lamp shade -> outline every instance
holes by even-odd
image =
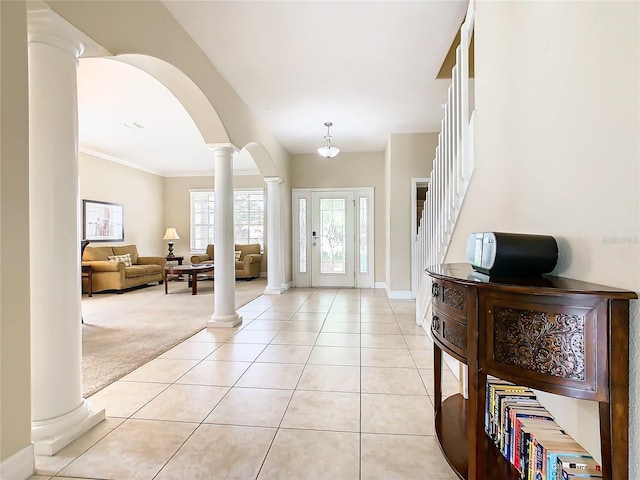
[[[163,238],[165,240],[173,240],[180,239],[179,235],[174,227],[168,227]]]

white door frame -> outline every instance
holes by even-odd
[[[424,178],[417,177],[419,178],[412,178],[411,181],[412,186],[411,191],[411,281],[411,285],[412,297],[416,299],[418,282],[418,275],[425,272],[419,272],[416,256],[417,224],[417,189],[419,185],[425,184],[430,185],[430,177]]]
[[[308,287],[312,286],[311,273],[311,192],[330,192],[353,191],[355,200],[354,217],[354,249],[355,288],[373,288],[375,275],[375,244],[374,240],[375,230],[374,219],[375,215],[374,194],[374,187],[355,187],[351,188],[292,188],[292,261],[293,283],[295,287]],[[359,245],[360,203],[364,198],[367,203],[367,254],[368,259],[366,272],[361,272],[359,258]],[[301,244],[299,236],[301,221],[306,222],[307,236],[302,246],[306,251],[306,262],[302,262],[306,266],[305,271],[301,271]],[[301,219],[300,214],[300,203],[306,204],[306,217]]]

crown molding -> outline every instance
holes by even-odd
[[[86,154],[109,161],[141,171],[163,177],[194,177],[209,176],[214,177],[214,173],[213,170],[195,171],[185,171],[169,172],[145,168],[135,164],[125,161],[113,156],[94,150],[84,147],[79,147],[79,151]],[[251,169],[249,170],[233,170],[233,176],[260,176],[260,172],[256,169]]]
[[[79,146],[79,150],[80,152],[100,158],[109,161],[116,163],[138,170],[153,174],[159,176],[166,176],[162,171],[156,170],[142,167],[138,165],[125,161],[113,156],[94,150],[84,147]]]

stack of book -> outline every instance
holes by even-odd
[[[517,385],[489,376],[486,386],[485,413],[485,431],[502,454],[518,471],[522,480],[550,480],[602,478],[600,467],[584,449],[556,423],[553,417],[538,401],[534,392],[527,387]]]

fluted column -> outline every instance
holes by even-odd
[[[284,181],[278,177],[265,177],[264,180],[267,184],[267,271],[268,283],[263,294],[283,294],[286,290],[284,275],[282,248],[280,212],[280,184]]]
[[[94,411],[89,402],[82,398],[82,354],[78,164],[78,134],[76,66],[85,46],[43,12],[33,12],[28,15],[29,107],[29,194],[31,325],[32,440],[37,454],[52,455],[104,419],[104,410]]]
[[[214,154],[215,166],[215,220],[214,231],[215,252],[214,263],[215,267],[214,294],[214,312],[207,324],[208,327],[232,327],[242,323],[242,318],[235,310],[235,260],[233,196],[233,155],[237,150],[232,146],[227,145],[223,146],[210,146]]]

